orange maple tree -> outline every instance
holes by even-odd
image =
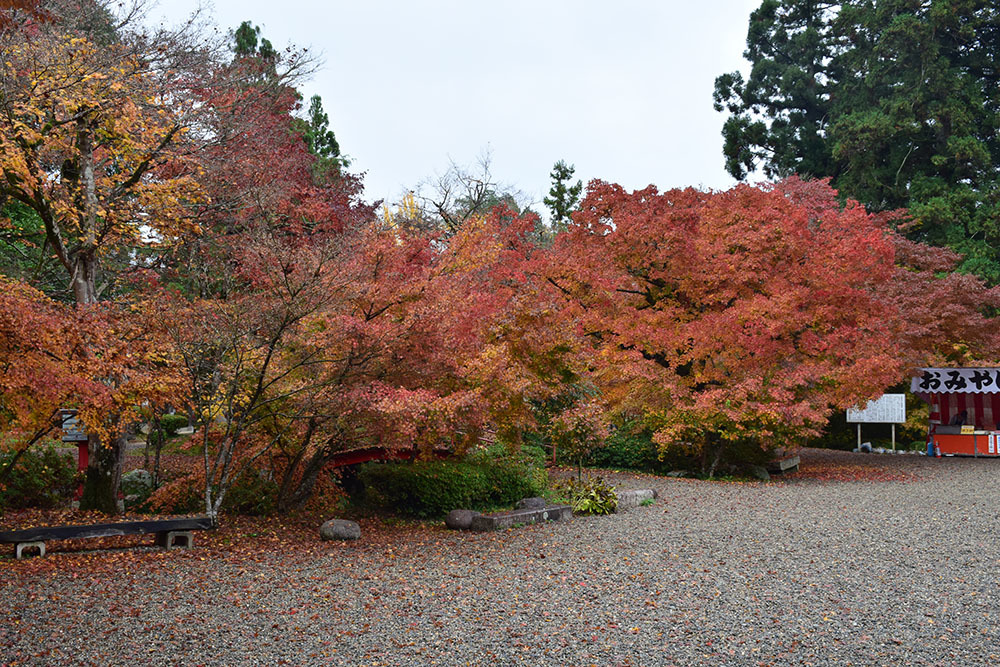
[[[52,302],[39,292],[23,284],[0,277],[0,429],[3,433],[0,450],[13,453],[7,464],[0,472],[0,484],[26,450],[47,436],[56,428],[58,411],[79,388],[79,377],[75,372],[75,335],[64,306]]]
[[[233,482],[250,469],[268,467],[278,485],[278,506],[292,507],[307,500],[325,463],[339,452],[373,447],[423,456],[442,448],[457,454],[476,443],[483,432],[494,426],[509,443],[532,423],[530,401],[559,391],[572,363],[559,327],[542,326],[544,311],[521,269],[533,249],[527,239],[536,221],[500,211],[469,224],[444,245],[435,235],[406,232],[373,218],[363,205],[352,216],[336,215],[315,201],[306,207],[300,199],[295,217],[244,211],[250,217],[226,243],[206,258],[220,259],[235,270],[223,298],[186,298],[179,293],[160,299],[174,348],[186,371],[188,411],[199,416],[199,442],[204,455],[202,468],[157,494],[166,503],[194,482],[204,486],[206,511],[217,514]],[[326,217],[303,217],[305,211],[326,211]]]

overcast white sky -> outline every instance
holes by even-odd
[[[548,191],[551,167],[559,158],[575,165],[577,178],[602,178],[635,190],[652,183],[662,188],[692,185],[720,189],[735,183],[724,171],[720,131],[724,116],[712,110],[712,85],[717,74],[749,67],[742,58],[749,14],[761,0],[598,0],[508,0],[488,3],[471,0],[380,0],[309,2],[302,0],[215,0],[211,9],[216,25],[228,31],[250,19],[278,49],[291,44],[321,53],[324,67],[302,88],[306,98],[320,93],[341,148],[352,160],[352,171],[365,172],[366,199],[396,201],[403,192],[448,167],[449,160],[470,165],[485,150],[491,151],[495,179],[524,191],[532,201],[540,202]],[[150,16],[177,23],[196,6],[196,0],[163,0]]]

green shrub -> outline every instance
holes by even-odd
[[[657,474],[665,474],[674,470],[694,470],[699,465],[695,457],[688,452],[672,449],[661,453],[659,447],[652,439],[652,432],[637,422],[628,421],[611,431],[606,441],[605,446],[592,452],[585,462],[588,467],[633,470]]]
[[[538,495],[548,486],[545,469],[532,463],[538,459],[538,452],[525,452],[509,454],[501,446],[473,452],[465,460],[423,461],[400,463],[370,463],[360,467],[359,478],[364,485],[367,500],[376,506],[423,518],[438,517],[453,509],[484,509],[511,505],[521,498]]]
[[[542,446],[531,444],[522,445],[517,455],[520,460],[533,467],[542,468],[546,465],[547,459],[547,455]]]
[[[617,510],[618,498],[614,488],[606,483],[599,477],[586,477],[581,480],[573,478],[562,484],[562,488],[573,508],[574,513],[592,515],[602,515],[611,514]]]
[[[187,427],[189,424],[187,416],[176,414],[164,414],[159,419],[160,425],[165,432],[168,438],[176,436],[179,429]]]
[[[607,439],[604,447],[594,451],[586,461],[588,465],[594,467],[636,470],[650,472],[658,472],[662,466],[658,456],[658,446],[652,440],[648,430],[640,429],[633,429],[629,424],[614,430]]]
[[[255,516],[267,516],[274,512],[278,489],[277,483],[265,477],[258,470],[249,470],[239,477],[231,487],[223,501],[222,510],[236,514]]]
[[[155,447],[163,445],[169,439],[177,436],[177,431],[181,428],[188,427],[188,419],[185,415],[171,414],[166,414],[159,417],[159,428],[157,428],[157,423],[154,421],[146,438],[148,444]]]
[[[0,507],[17,508],[33,507],[42,508],[52,508],[68,502],[74,495],[77,483],[77,473],[74,457],[70,454],[50,446],[42,449],[31,449],[24,453],[7,476],[4,486],[0,487]],[[0,470],[5,469],[8,462],[14,457],[14,453],[1,453],[0,458]]]

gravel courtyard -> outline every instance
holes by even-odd
[[[657,488],[658,503],[611,517],[577,518],[568,523],[531,526],[494,534],[460,534],[430,525],[365,522],[359,543],[322,543],[303,531],[300,539],[287,539],[279,523],[262,534],[197,535],[195,549],[165,552],[145,547],[92,550],[52,543],[47,557],[14,562],[12,547],[0,552],[0,664],[105,664],[584,665],[994,665],[1000,663],[1000,560],[998,530],[1000,461],[803,451],[803,472],[771,483],[716,483],[609,473],[620,488]]]

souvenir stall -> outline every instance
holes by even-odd
[[[911,382],[911,391],[930,405],[928,441],[928,451],[946,455],[981,456],[1000,456],[1000,430],[997,423],[1000,419],[1000,368],[924,368]]]

